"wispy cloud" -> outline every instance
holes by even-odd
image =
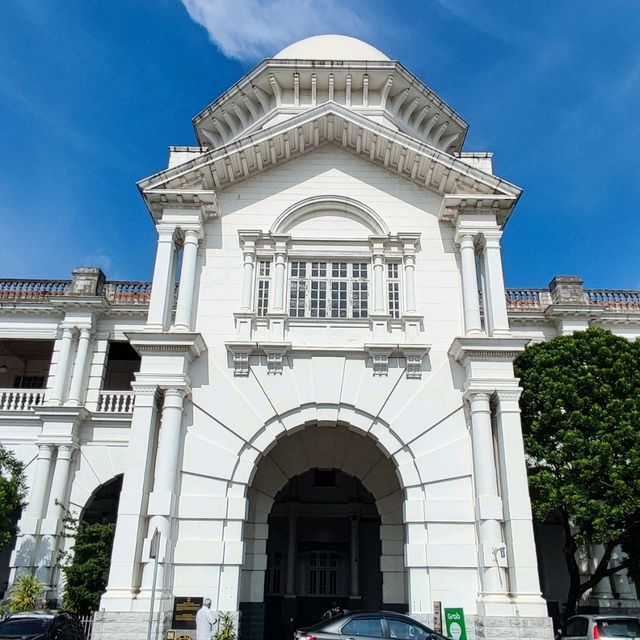
[[[336,0],[181,0],[192,19],[206,29],[211,40],[225,56],[242,61],[253,61],[275,55],[280,49],[297,40],[316,34],[336,32],[363,35],[366,30],[365,24],[354,9],[354,5],[348,6]]]

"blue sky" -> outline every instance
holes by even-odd
[[[317,0],[67,0],[4,0],[0,28],[0,219],[3,241],[0,245],[0,277],[67,277],[75,266],[101,265],[110,279],[149,279],[153,266],[155,231],[134,183],[166,166],[167,145],[195,143],[190,119],[262,59],[298,39],[314,34],[335,32],[360,37],[402,62],[470,123],[465,150],[493,151],[495,172],[526,190],[504,234],[505,279],[508,286],[545,286],[555,274],[580,274],[589,288],[640,288],[640,2],[636,0],[537,0],[533,2],[486,0]]]

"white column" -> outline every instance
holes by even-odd
[[[86,365],[90,342],[91,333],[88,328],[82,328],[79,335],[78,344],[72,375],[70,388],[68,396],[68,404],[75,406],[81,405],[82,387],[85,376]]]
[[[593,587],[592,592],[593,597],[600,599],[605,599],[609,600],[613,599],[613,595],[611,587],[611,576],[607,576],[602,579]],[[604,554],[604,544],[592,544],[590,550],[590,575],[594,574],[602,559]]]
[[[243,253],[244,260],[243,269],[243,279],[242,288],[241,309],[244,311],[251,311],[253,307],[253,294],[254,272],[255,252],[253,248],[251,249],[245,249]]]
[[[147,322],[147,329],[161,331],[167,328],[169,319],[170,299],[173,295],[174,274],[173,274],[175,251],[175,227],[158,226],[158,240]]]
[[[287,564],[286,587],[285,593],[287,597],[295,597],[295,591],[296,560],[297,540],[297,516],[290,514],[288,524],[288,549]]]
[[[486,306],[487,312],[490,316],[491,336],[510,335],[510,331],[507,313],[500,246],[501,231],[494,232],[485,232],[484,260],[486,283],[488,298]]]
[[[44,507],[47,494],[51,463],[53,448],[53,444],[39,444],[33,483],[30,490],[29,501],[26,507],[26,517],[30,519],[39,519],[44,517]]]
[[[146,541],[150,541],[155,529],[159,530],[161,537],[159,556],[160,565],[158,569],[157,588],[161,590],[169,587],[164,578],[170,576],[169,566],[173,547],[171,524],[172,519],[175,514],[176,498],[176,486],[181,447],[182,420],[185,391],[181,389],[167,389],[164,393],[164,399],[155,465],[153,490],[149,498],[148,514],[150,519]],[[151,590],[153,570],[153,560],[145,564],[143,571],[143,587]]]
[[[386,299],[384,293],[384,255],[381,253],[374,253],[373,259],[374,283],[374,315],[382,315],[386,314]]]
[[[472,425],[471,430],[476,498],[476,507],[478,523],[480,548],[479,560],[483,595],[502,593],[507,592],[506,577],[503,570],[494,562],[493,550],[502,546],[501,520],[502,516],[502,507],[498,492],[491,419],[490,399],[488,393],[473,393],[470,400]]]
[[[412,253],[405,253],[403,257],[404,271],[405,297],[406,308],[405,313],[409,315],[417,313],[416,306],[415,283],[415,255]]]
[[[497,391],[496,429],[505,524],[504,529],[509,559],[509,582],[510,590],[516,597],[529,596],[540,596],[540,605],[545,606],[541,598],[530,498],[528,488],[526,462],[521,425],[519,403],[520,390]]]
[[[459,238],[461,261],[461,270],[463,294],[465,329],[466,335],[476,335],[482,333],[480,310],[476,264],[475,245],[474,236],[466,234]]]
[[[199,238],[199,233],[195,230],[187,230],[185,233],[179,288],[175,318],[175,328],[182,331],[190,331],[192,328],[192,316],[193,298],[195,286],[195,279]]]
[[[276,252],[275,257],[275,289],[274,312],[279,313],[285,313],[286,265],[286,253],[281,250]]]
[[[123,602],[130,602],[137,592],[140,585],[140,577],[142,545],[146,531],[145,527],[148,495],[150,488],[150,471],[153,467],[153,457],[155,450],[155,434],[157,430],[157,386],[142,386],[134,382],[135,402],[131,423],[130,435],[122,489],[118,509],[118,514],[112,554],[107,592],[103,595],[100,606],[108,611],[122,611]]]
[[[359,597],[359,549],[358,545],[359,525],[359,519],[357,516],[353,516],[350,523],[351,527],[350,544],[350,597],[355,598]]]
[[[39,568],[36,575],[44,584],[53,586],[52,580],[53,567],[57,558],[58,537],[62,530],[61,522],[63,515],[63,509],[66,502],[70,468],[74,445],[58,445],[58,452],[54,468],[45,521],[46,529],[44,533],[39,552]]]
[[[63,401],[67,386],[69,366],[73,337],[73,330],[67,327],[63,329],[63,333],[60,341],[60,345],[55,375],[49,400],[50,404],[57,405],[61,405]]]

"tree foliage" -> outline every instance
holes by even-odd
[[[15,533],[15,516],[21,507],[26,493],[26,489],[23,464],[16,459],[14,455],[0,444],[0,550],[11,541]]]
[[[113,541],[115,532],[115,524],[78,522],[68,513],[65,520],[66,536],[75,537],[75,543],[70,552],[63,555],[62,562],[62,569],[65,579],[65,585],[62,603],[65,609],[79,615],[86,615],[98,609],[100,598],[106,589],[108,578]]]
[[[521,400],[523,434],[529,465],[529,481],[536,518],[544,519],[551,514],[560,519],[565,531],[565,555],[571,583],[566,605],[567,616],[573,613],[581,596],[603,578],[613,573],[617,568],[608,566],[613,549],[619,544],[633,553],[628,543],[640,520],[640,341],[630,341],[599,328],[593,328],[528,347],[516,362],[514,367],[524,389]],[[581,582],[576,553],[580,545],[601,542],[604,546],[604,558],[590,579]],[[629,566],[632,562],[628,560],[622,564]]]

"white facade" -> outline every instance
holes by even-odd
[[[27,463],[30,491],[11,565],[13,574],[33,568],[55,594],[62,504],[80,513],[100,487],[123,475],[109,585],[103,597],[94,638],[143,637],[148,620],[153,572],[149,549],[155,530],[161,533],[154,620],[167,629],[174,596],[211,596],[214,609],[241,613],[240,638],[269,638],[269,619],[292,615],[300,622],[316,606],[337,597],[354,609],[364,605],[399,609],[432,622],[435,600],[445,607],[464,607],[470,636],[551,637],[551,626],[540,590],[518,408],[519,388],[511,364],[527,343],[596,324],[630,336],[640,334],[640,299],[634,292],[585,292],[577,280],[557,279],[550,290],[505,291],[500,254],[501,231],[521,191],[492,173],[491,154],[462,152],[466,123],[406,69],[369,45],[342,36],[322,36],[296,43],[255,69],[193,120],[200,147],[172,147],[168,168],[138,184],[158,229],[158,247],[152,283],[107,283],[99,270],[77,270],[72,282],[0,282],[0,335],[11,361],[0,390],[0,439]],[[43,390],[10,388],[22,361],[48,376]],[[115,357],[120,342],[129,342],[141,358],[130,390],[131,355]],[[321,484],[315,470],[333,472],[334,484]],[[321,556],[335,564],[320,567]]]

